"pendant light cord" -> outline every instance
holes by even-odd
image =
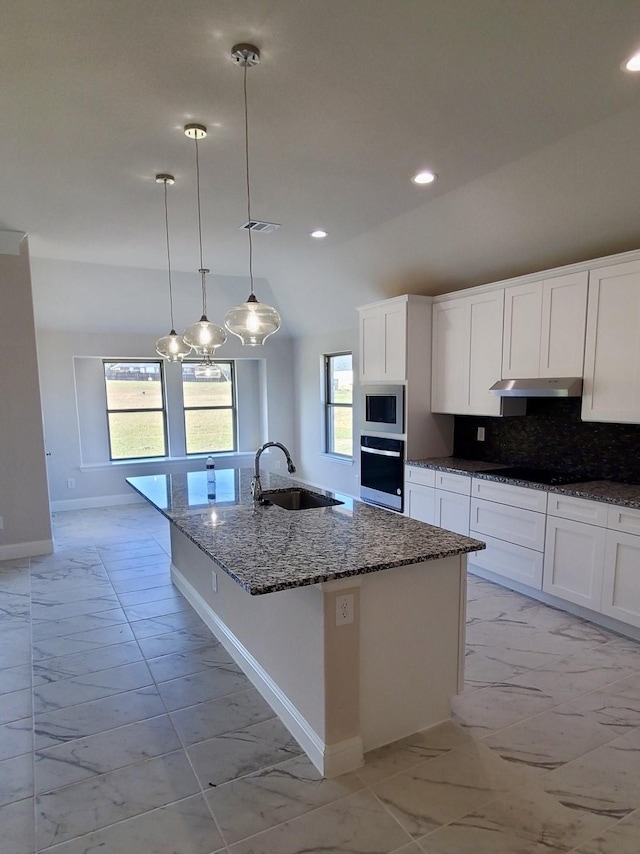
[[[197,206],[198,220],[199,249],[200,267],[199,272],[201,273],[202,283],[203,318],[207,316],[206,295],[206,286],[205,281],[206,271],[203,266],[202,222],[201,219],[201,206],[200,183],[199,152],[197,130],[194,139],[195,143],[196,161]]]
[[[165,178],[163,182],[164,184],[164,198],[165,220],[166,242],[167,256],[168,278],[170,303],[171,332],[175,330],[173,310],[172,282],[171,267],[170,245],[169,236],[168,204],[167,197],[167,179]]]
[[[250,291],[252,296],[254,296],[253,266],[253,252],[251,222],[252,222],[251,211],[250,180],[249,153],[248,105],[247,88],[247,75],[248,63],[245,59],[244,66],[244,106],[245,128],[245,151],[246,173],[247,214],[248,224],[249,256]]]

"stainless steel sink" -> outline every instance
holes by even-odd
[[[298,488],[276,491],[264,491],[262,495],[263,501],[268,501],[281,507],[287,510],[302,510],[334,506],[344,503],[323,495]]]

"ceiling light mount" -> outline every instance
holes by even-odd
[[[191,139],[199,140],[204,139],[207,135],[207,129],[204,125],[196,123],[191,123],[184,126],[184,132],[187,137]]]
[[[236,63],[242,67],[253,67],[259,64],[260,60],[260,50],[254,45],[247,43],[239,43],[232,48],[231,57]]]
[[[171,186],[175,184],[175,178],[173,175],[166,173],[160,173],[155,176],[155,182],[159,184],[163,184]]]

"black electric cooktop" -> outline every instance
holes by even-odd
[[[580,482],[580,477],[575,475],[570,475],[548,470],[518,466],[503,468],[497,468],[493,470],[486,470],[481,473],[486,474],[491,474],[502,477],[509,478],[546,485],[562,485],[572,483]]]

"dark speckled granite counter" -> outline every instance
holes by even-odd
[[[275,505],[254,508],[250,493],[251,470],[229,470],[217,471],[216,500],[209,503],[206,493],[206,473],[202,472],[127,478],[127,483],[162,513],[185,535],[250,594],[263,594],[478,551],[485,547],[484,543],[377,508],[339,494],[322,492],[345,503],[337,506],[290,512]],[[261,476],[264,491],[307,486],[288,478],[266,472]]]
[[[500,476],[498,464],[468,460],[452,457],[441,457],[407,461],[408,465],[470,475],[485,479],[557,493],[633,508],[640,509],[640,484],[628,484],[611,481],[595,481],[579,482],[557,486],[551,486]],[[487,470],[493,470],[490,475]]]

